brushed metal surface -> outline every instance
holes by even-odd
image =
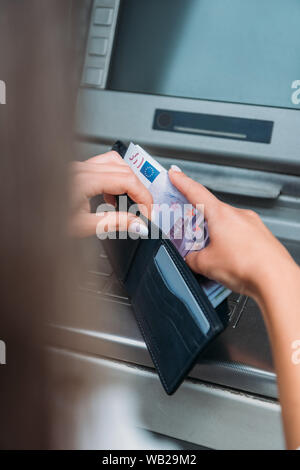
[[[130,403],[134,403],[134,409],[130,408],[130,416],[136,426],[170,437],[214,449],[283,449],[284,445],[279,404],[271,400],[258,399],[249,395],[238,393],[189,380],[185,381],[177,392],[171,398],[165,394],[155,373],[151,370],[93,356],[56,349],[51,349],[54,385],[60,390],[60,414],[64,409],[63,404],[78,414],[78,406],[71,405],[74,398],[73,387],[78,381],[85,384],[81,394],[82,400],[80,425],[94,431],[89,442],[89,449],[98,430],[103,432],[101,420],[97,414],[103,395],[107,383],[111,392],[111,401],[105,405],[112,410],[116,405],[115,400],[122,402],[122,407],[126,407],[126,400],[122,401],[125,396],[130,397]],[[105,427],[115,426],[119,423],[112,421],[105,423]],[[66,389],[71,395],[64,395]],[[121,389],[122,393],[116,396]],[[89,413],[92,407],[93,412]]]
[[[105,255],[100,241],[96,237],[82,241],[82,248],[84,252],[87,272],[83,274],[80,290],[75,294],[84,306],[84,312],[62,321],[55,328],[55,340],[56,344],[74,349],[74,345],[79,350],[92,354],[99,355],[148,367],[154,367],[151,360],[137,325],[127,294],[116,278]],[[264,322],[258,307],[252,299],[234,293],[228,298],[231,312],[229,325],[225,331],[214,340],[200,357],[190,374],[192,378],[263,396],[277,398],[277,388],[270,346]],[[294,256],[296,260],[300,263],[300,251],[298,242],[285,241],[286,246]]]

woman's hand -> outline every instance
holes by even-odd
[[[112,151],[92,158],[84,162],[73,162],[71,170],[71,210],[72,212],[69,229],[71,234],[78,237],[84,237],[107,231],[107,227],[112,231],[127,231],[147,235],[148,231],[146,226],[140,219],[129,213],[125,212],[108,212],[95,214],[91,213],[89,199],[102,193],[107,204],[115,205],[115,195],[127,194],[134,201],[141,206],[141,211],[144,215],[151,214],[152,196],[120,156],[117,152]]]
[[[285,265],[296,265],[286,250],[263,223],[258,215],[252,211],[235,208],[220,201],[202,185],[194,181],[183,173],[171,169],[169,173],[170,179],[174,186],[195,206],[199,204],[204,204],[204,215],[207,221],[210,235],[210,243],[206,248],[198,252],[191,253],[187,256],[186,260],[190,267],[195,271],[224,284],[232,290],[252,296],[257,299],[261,294],[261,289],[267,279],[276,276],[275,270],[280,274]]]
[[[177,188],[195,206],[203,203],[210,236],[210,244],[200,252],[190,253],[187,257],[187,262],[192,269],[224,284],[233,290],[254,297],[262,311],[270,338],[276,371],[287,445],[291,450],[300,447],[300,352],[295,349],[300,343],[300,269],[285,249],[266,227],[255,212],[234,208],[221,202],[204,187],[178,171],[170,170],[169,174],[171,181]]]

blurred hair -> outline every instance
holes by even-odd
[[[0,243],[0,339],[6,343],[7,365],[0,365],[0,448],[47,448],[50,444],[50,427],[47,362],[43,346],[47,341],[46,323],[54,321],[57,312],[70,308],[67,280],[71,271],[70,248],[65,229],[68,211],[67,164],[72,157],[72,149],[74,81],[70,78],[72,69],[66,24],[69,2],[58,0],[0,0],[0,79],[6,82],[7,96],[7,105],[0,105],[0,214],[1,218]]]

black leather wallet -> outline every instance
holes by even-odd
[[[140,239],[123,238],[121,233],[117,239],[106,239],[102,242],[119,280],[123,283],[129,294],[138,324],[160,378],[162,384],[168,395],[174,393],[192,368],[200,353],[226,326],[228,319],[228,310],[226,300],[215,310],[201,287],[198,277],[194,275],[170,240],[164,238],[159,230],[159,239]],[[124,156],[127,149],[121,142],[117,142],[112,148]]]

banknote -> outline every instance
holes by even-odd
[[[151,217],[153,224],[159,227],[165,236],[170,239],[181,255],[185,258],[189,252],[202,250],[209,242],[209,236],[208,227],[204,217],[204,213],[191,205],[189,201],[173,186],[169,178],[167,170],[141,147],[131,142],[124,158],[125,161],[149,191],[153,198],[153,207]],[[206,294],[214,307],[220,304],[230,293],[230,291],[215,281],[204,279],[201,284]]]
[[[152,222],[158,226],[167,237],[171,240],[178,250],[180,254],[184,257],[191,251],[201,249],[209,243],[208,228],[202,212],[198,211],[192,205],[171,183],[166,169],[161,166],[158,162],[143,149],[139,146],[131,143],[125,156],[124,159],[131,167],[141,181],[148,189],[152,195],[153,199],[153,208],[151,216]]]

